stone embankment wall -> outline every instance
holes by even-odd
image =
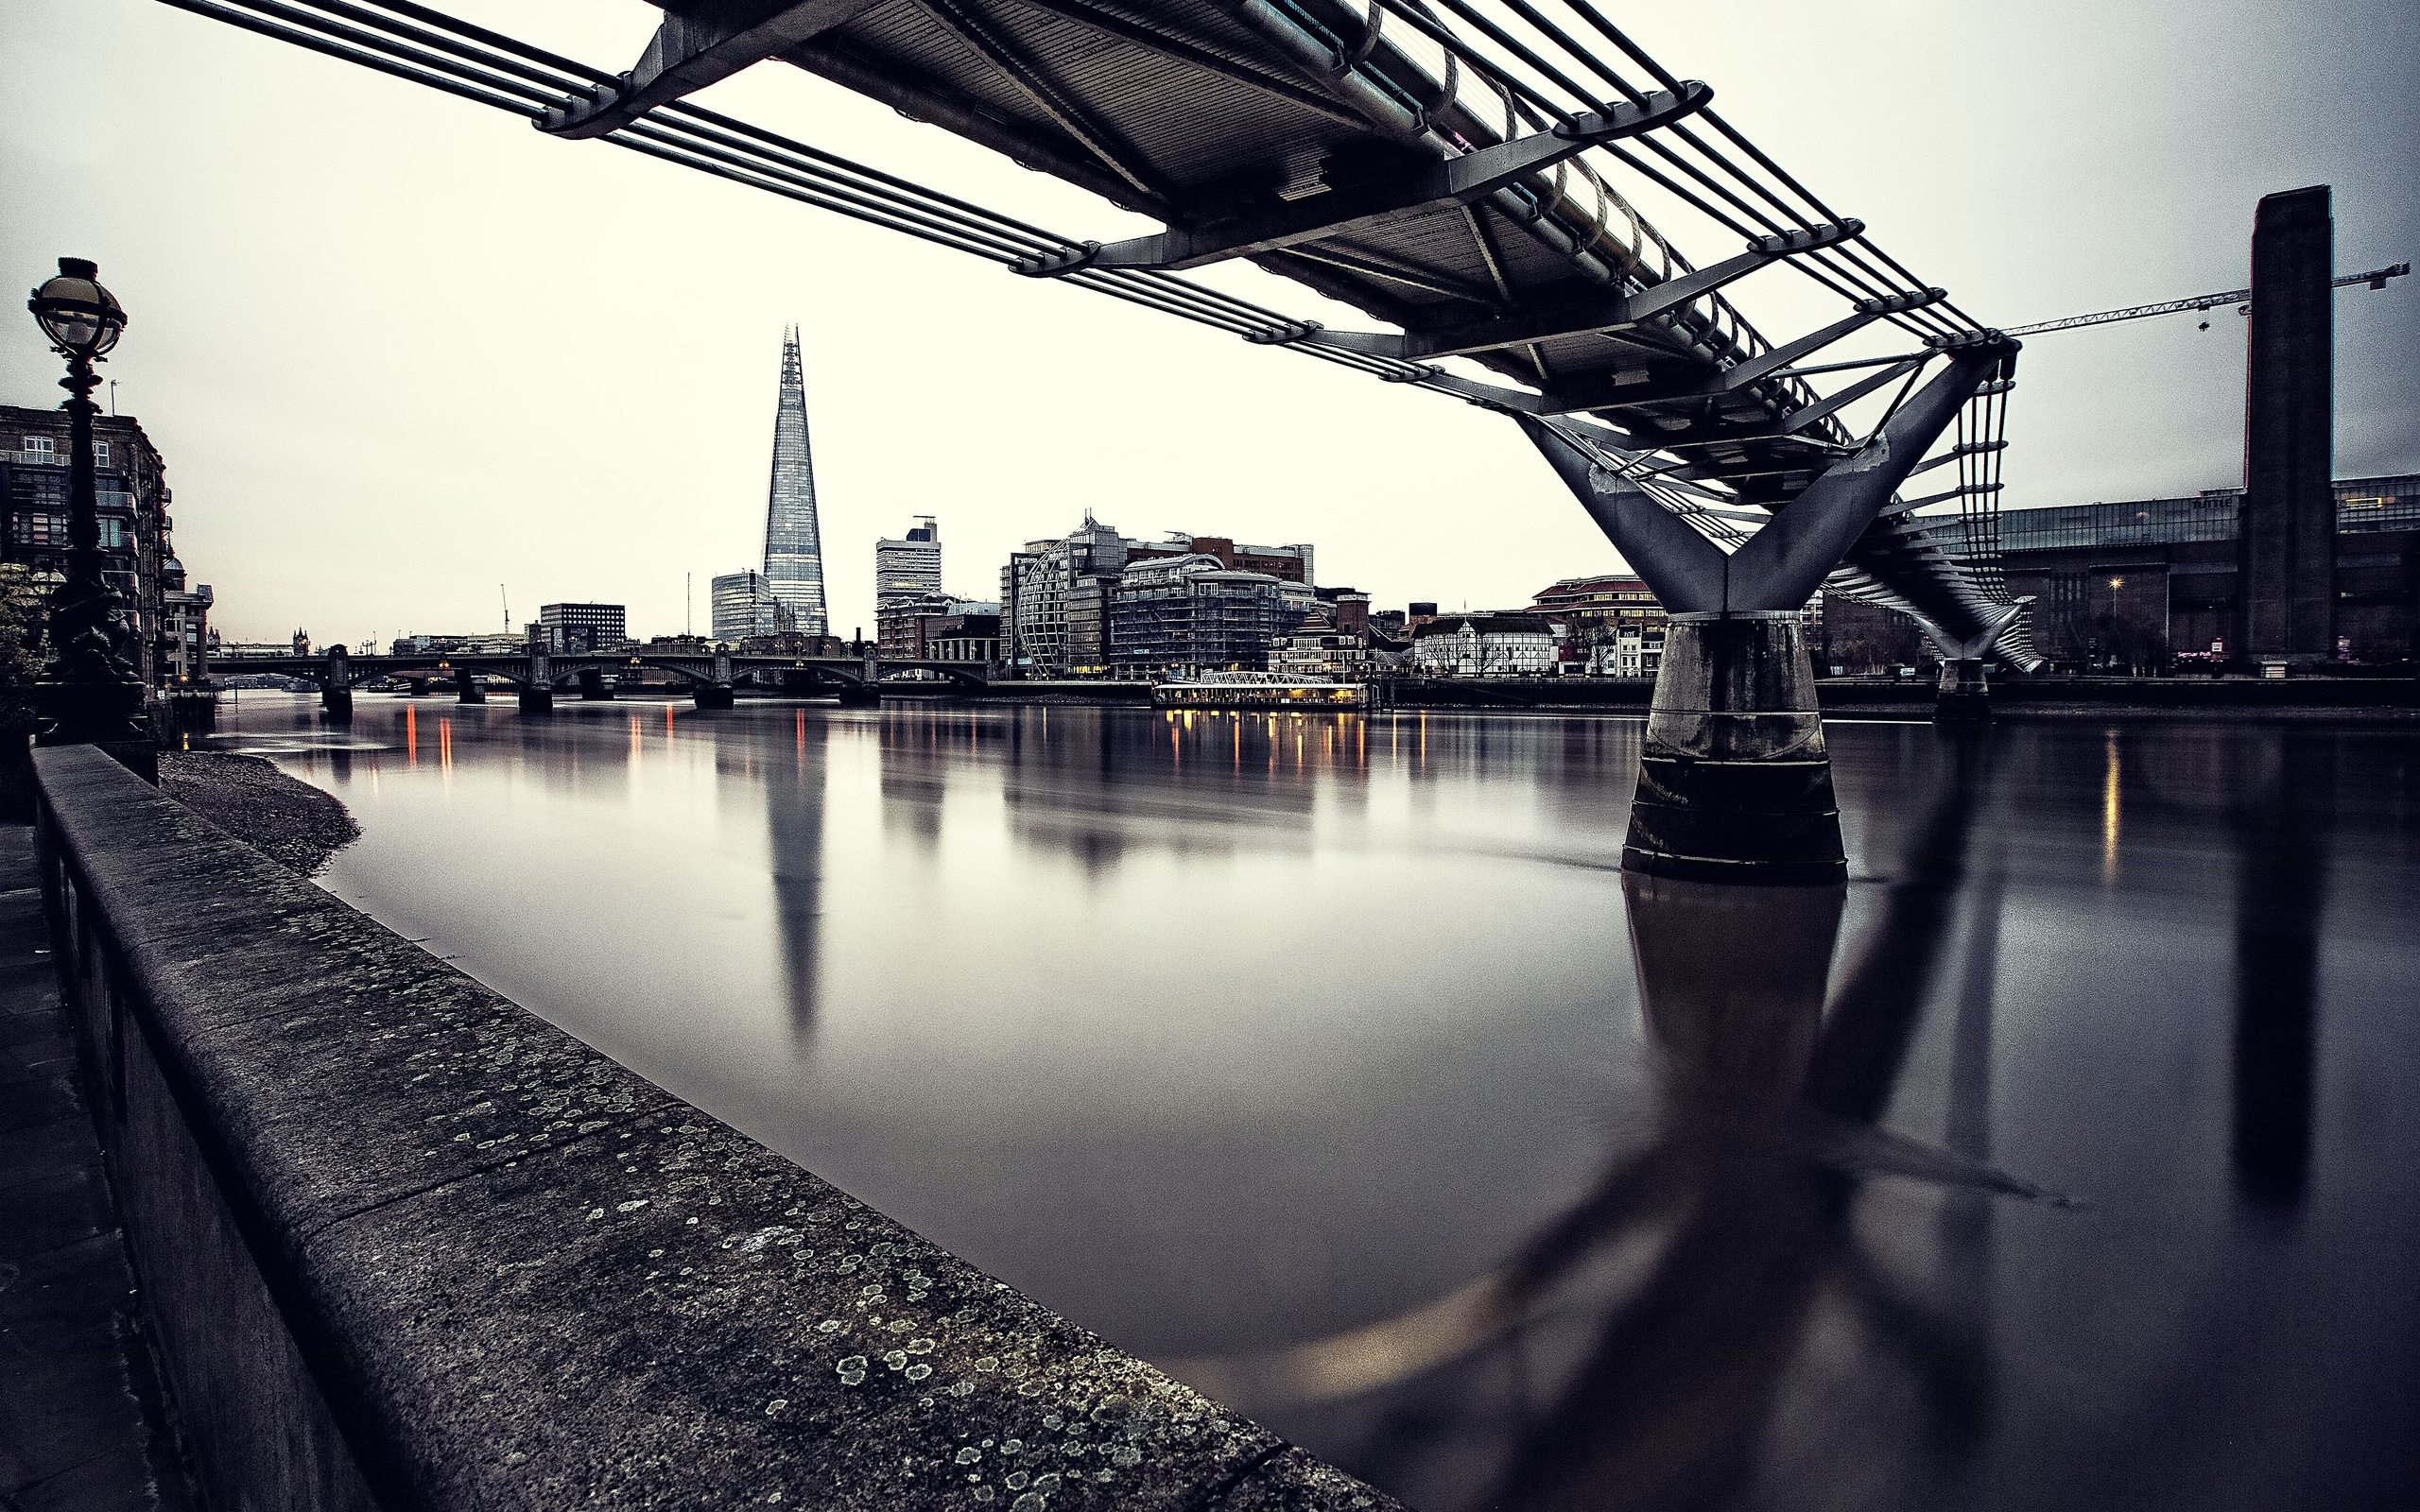
[[[1395,1503],[1081,1330],[591,1050],[238,842],[88,747],[38,751],[42,875],[80,1049],[138,1271],[199,1465],[217,1509],[817,1506],[1038,1512],[1046,1508],[1347,1509]]]

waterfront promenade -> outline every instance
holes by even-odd
[[[142,1332],[144,1308],[127,1262],[116,1205],[91,1121],[52,965],[29,826],[0,824],[0,1208],[9,1217],[0,1228],[0,1504],[15,1512],[76,1512],[99,1508],[183,1512],[193,1505]]]

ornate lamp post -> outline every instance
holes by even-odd
[[[53,593],[49,627],[51,660],[34,692],[42,724],[35,738],[38,745],[97,744],[147,777],[154,776],[156,760],[148,731],[140,721],[146,693],[133,670],[116,653],[112,630],[121,600],[102,577],[92,420],[98,410],[89,396],[99,382],[93,367],[112,349],[128,322],[124,309],[96,280],[97,265],[84,259],[60,258],[60,273],[34,291],[27,305],[69,369],[60,384],[72,396],[63,405],[70,417],[70,518],[66,580]]]

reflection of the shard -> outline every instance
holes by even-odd
[[[816,1019],[820,971],[821,891],[826,794],[826,725],[821,715],[796,709],[785,761],[769,751],[759,769],[764,782],[773,899],[781,943],[783,973],[793,1034],[803,1041],[812,1035]]]
[[[1944,788],[1902,858],[1871,938],[1826,1006],[1824,989],[1843,908],[1843,888],[1736,888],[1624,875],[1647,1028],[1659,1057],[1663,1109],[1652,1140],[1617,1157],[1595,1189],[1491,1272],[1422,1310],[1263,1356],[1177,1363],[1178,1372],[1247,1406],[1387,1389],[1356,1468],[1388,1485],[1429,1486],[1428,1504],[1589,1508],[1720,1505],[1744,1489],[1763,1461],[1763,1440],[1819,1318],[1874,1337],[1922,1390],[1925,1441],[1935,1463],[1955,1462],[1982,1433],[1992,1368],[1980,1318],[1985,1194],[2043,1194],[1982,1163],[1997,885],[1979,883],[1964,933],[1970,964],[1960,986],[1947,1147],[1930,1146],[1879,1126],[1958,922],[1970,822],[1983,776],[1972,752],[1946,749]],[[1912,1177],[1946,1192],[1931,1292],[1911,1297],[1860,1244],[1849,1217],[1862,1177]],[[1493,1402],[1472,1382],[1507,1382]]]

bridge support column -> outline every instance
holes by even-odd
[[[1803,884],[1838,882],[1846,878],[1845,859],[1804,626],[1795,612],[1673,615],[1652,702],[1623,861],[1626,869],[1695,881]]]
[[[520,711],[526,713],[538,713],[550,712],[554,706],[554,694],[550,688],[541,687],[527,687],[518,691],[517,703]]]
[[[320,708],[331,720],[349,720],[354,711],[349,674],[348,660],[343,646],[331,647],[327,660],[327,669],[321,680]]]
[[[1990,721],[1991,712],[1983,662],[1979,657],[1954,657],[1942,660],[1934,716],[1937,723],[1974,723]]]
[[[1651,711],[1623,864],[1626,869],[1698,881],[1799,884],[1844,881],[1846,866],[1803,620],[1803,607],[1880,512],[1963,404],[2015,356],[2016,345],[1993,333],[1950,343],[1946,369],[1901,404],[1858,451],[1835,462],[1728,556],[1686,524],[1634,475],[1637,455],[1601,448],[1568,428],[1528,416],[1515,417],[1576,497],[1672,615]],[[1962,653],[1979,657],[2006,617]]]
[[[700,710],[726,710],[735,707],[735,694],[733,688],[727,683],[700,683],[693,686],[695,705]]]
[[[430,679],[425,677],[406,678],[406,693],[408,697],[425,697],[429,695]]]
[[[593,667],[579,669],[578,676],[581,699],[588,701],[612,701],[614,696],[614,691],[606,685],[600,670]]]
[[[455,669],[454,676],[457,691],[457,702],[463,704],[483,704],[486,700],[486,694],[474,672],[467,668]]]

